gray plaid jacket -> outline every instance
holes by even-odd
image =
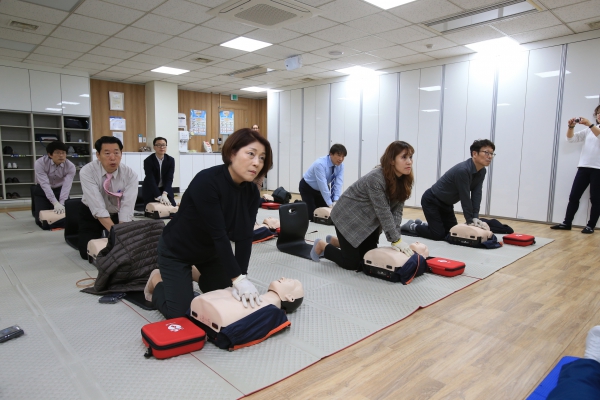
[[[382,169],[377,167],[351,185],[342,195],[332,210],[330,215],[336,227],[344,237],[353,247],[357,248],[375,229],[379,228],[383,230],[389,242],[395,242],[401,238],[400,230],[404,203],[395,201],[391,205],[385,191],[386,185]]]

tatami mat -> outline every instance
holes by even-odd
[[[275,240],[254,245],[248,275],[262,293],[271,281],[282,276],[301,280],[305,290],[304,304],[289,316],[291,327],[261,344],[232,352],[224,351],[208,342],[201,351],[167,360],[145,359],[139,331],[144,324],[164,319],[158,311],[145,311],[124,301],[113,305],[99,304],[96,296],[80,293],[75,283],[80,279],[96,276],[96,270],[64,242],[63,231],[43,232],[34,223],[29,210],[0,214],[0,328],[18,324],[26,331],[25,336],[0,345],[1,369],[0,398],[106,398],[188,398],[192,393],[196,398],[234,399],[274,383],[330,355],[491,274],[503,267],[551,242],[547,239],[537,238],[537,244],[529,247],[505,246],[496,250],[473,249],[410,237],[403,238],[408,242],[419,241],[428,244],[431,255],[464,261],[467,267],[464,275],[450,278],[427,274],[416,279],[408,286],[395,284],[343,269],[323,258],[319,263],[278,252]],[[310,223],[306,238],[310,241],[335,233],[334,227]],[[260,209],[258,223],[268,216],[278,217],[278,211]],[[383,235],[379,245],[388,245]]]

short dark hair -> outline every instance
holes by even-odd
[[[482,147],[491,147],[495,152],[495,146],[493,142],[487,139],[478,139],[480,140],[475,140],[471,146],[470,147],[470,151],[471,157],[473,156],[473,152],[475,152],[479,153]]]
[[[599,113],[600,115],[600,105],[599,105],[595,108],[594,113],[595,114],[593,115],[598,116]]]
[[[342,154],[345,158],[347,155],[347,151],[345,147],[341,144],[334,144],[330,149],[329,154]]]
[[[155,146],[157,141],[162,140],[164,140],[166,145],[167,143],[168,145],[167,139],[162,137],[156,137],[153,141],[153,146]]]
[[[231,156],[237,153],[242,148],[252,143],[257,142],[261,143],[265,148],[265,158],[263,168],[257,175],[255,179],[264,177],[273,165],[273,161],[272,150],[269,141],[258,133],[249,128],[242,128],[230,135],[223,146],[222,151],[222,159],[225,165],[231,165]]]
[[[68,148],[63,142],[59,140],[56,140],[49,143],[46,148],[46,152],[51,155],[57,150],[61,150],[67,152]]]
[[[94,145],[95,148],[98,153],[101,152],[102,146],[104,144],[118,144],[120,150],[122,151],[123,147],[123,145],[121,141],[117,137],[111,136],[103,136],[97,140]]]

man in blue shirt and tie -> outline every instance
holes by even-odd
[[[342,194],[344,167],[342,164],[347,153],[346,148],[340,144],[334,144],[330,150],[329,155],[318,158],[309,168],[304,174],[302,179],[299,185],[299,189],[302,200],[307,205],[308,219],[313,222],[314,210],[321,207],[328,207],[332,208]]]

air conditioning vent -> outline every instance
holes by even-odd
[[[205,58],[199,57],[200,58],[195,58],[190,61],[192,61],[196,62],[203,63],[207,64],[213,61],[213,60]]]
[[[307,77],[300,80],[303,82],[308,82],[315,81],[315,79]]]
[[[39,26],[13,20],[11,22],[10,20],[9,26],[21,29],[34,31],[38,29],[40,27]]]
[[[586,24],[592,29],[600,29],[600,21],[596,21]]]
[[[224,4],[209,10],[208,14],[248,25],[265,29],[277,29],[283,26],[297,21],[315,16],[321,13],[319,9],[304,4],[293,0],[231,0]]]
[[[232,72],[226,75],[238,78],[246,78],[263,75],[267,74],[270,72],[274,71],[274,69],[258,66],[245,69]]]

